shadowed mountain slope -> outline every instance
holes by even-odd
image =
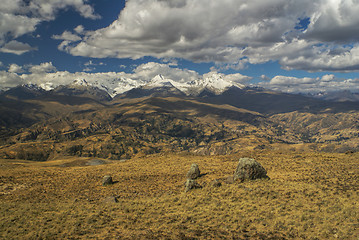
[[[342,102],[344,103],[326,101],[297,94],[288,94],[270,91],[262,89],[250,88],[241,89],[233,87],[219,95],[210,96],[203,98],[204,101],[216,104],[230,104],[237,107],[259,112],[266,115],[296,111],[313,113],[328,112],[339,112],[344,111],[359,110],[359,104],[355,102]]]

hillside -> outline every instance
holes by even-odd
[[[358,183],[359,169],[358,154],[332,154],[284,151],[242,151],[238,155],[216,156],[204,156],[164,154],[157,154],[124,161],[102,160],[107,164],[94,166],[88,164],[99,158],[61,158],[46,162],[34,162],[14,160],[0,160],[0,209],[2,213],[0,217],[0,236],[4,239],[169,239],[252,239],[260,240],[283,239],[355,239],[359,236],[358,217]],[[267,170],[270,180],[262,180],[230,183],[226,181],[227,177],[233,175],[239,156],[248,156],[256,158]],[[203,175],[197,181],[204,187],[184,193],[185,176],[190,164],[197,162]],[[116,183],[105,187],[101,185],[101,180],[104,175],[111,175]],[[217,178],[223,184],[219,187],[211,187],[211,181]],[[117,203],[113,202],[113,195],[117,198]]]
[[[227,105],[221,106],[198,102],[192,99],[185,100],[177,98],[154,98],[150,97],[123,101],[114,105],[100,106],[96,105],[82,106],[83,110],[67,112],[58,117],[53,117],[32,126],[9,139],[8,144],[2,148],[2,157],[13,158],[24,158],[23,154],[27,155],[28,160],[39,156],[31,157],[33,151],[40,152],[45,156],[49,157],[54,154],[59,154],[85,156],[94,156],[114,159],[127,158],[137,154],[147,154],[162,151],[191,151],[201,153],[224,154],[230,152],[233,144],[226,143],[237,142],[247,146],[250,140],[262,144],[262,139],[250,136],[249,132],[258,130],[264,119],[261,114]],[[35,145],[41,146],[38,150]],[[19,154],[14,156],[12,153]]]
[[[170,91],[155,91],[147,95],[131,95],[131,91],[110,102],[79,96],[50,94],[32,99],[24,100],[5,99],[2,118],[4,123],[2,139],[3,144],[0,148],[0,156],[4,158],[17,158],[33,160],[45,160],[60,156],[98,157],[112,159],[123,159],[161,152],[189,152],[204,155],[212,155],[236,153],[243,149],[259,149],[273,148],[282,143],[289,148],[302,148],[300,144],[306,144],[306,149],[335,152],[357,151],[359,147],[358,135],[359,125],[359,116],[356,110],[339,112],[333,104],[329,110],[330,103],[321,101],[323,108],[315,104],[319,101],[297,95],[281,94],[250,89],[242,90],[237,88],[228,90],[221,95],[207,95],[194,97],[174,94]],[[229,104],[230,97],[237,97],[237,101]],[[303,105],[302,110],[291,111]],[[349,103],[345,108],[350,109],[353,103]],[[274,104],[264,105],[270,101]]]

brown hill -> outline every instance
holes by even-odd
[[[90,156],[113,159],[120,159],[159,152],[185,151],[205,155],[236,153],[243,149],[262,149],[275,147],[279,144],[284,144],[290,148],[296,148],[305,142],[306,148],[327,151],[357,151],[359,144],[358,140],[359,118],[358,111],[348,111],[353,105],[349,105],[340,113],[334,106],[330,109],[324,109],[327,105],[317,106],[317,111],[312,112],[313,106],[305,113],[305,108],[319,101],[301,97],[264,91],[232,89],[221,97],[217,96],[221,101],[231,92],[233,98],[237,92],[242,91],[236,98],[244,101],[237,101],[231,104],[223,103],[212,103],[214,96],[198,97],[173,96],[169,97],[144,97],[118,98],[109,103],[104,103],[91,98],[74,96],[48,95],[30,100],[5,99],[0,109],[4,113],[0,119],[2,123],[2,145],[0,149],[0,156],[7,158],[19,158],[37,160],[44,160],[62,155]],[[301,111],[290,111],[299,107]],[[280,102],[284,103],[280,111]],[[257,109],[258,112],[247,109]]]

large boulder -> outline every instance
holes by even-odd
[[[190,169],[187,174],[186,177],[187,175],[187,179],[195,179],[199,177],[200,177],[200,171],[198,165],[199,164],[193,163],[190,168]]]
[[[234,174],[234,180],[238,179],[242,181],[247,180],[253,180],[263,178],[269,178],[266,171],[262,165],[255,160],[250,158],[240,158],[238,164],[237,168]]]

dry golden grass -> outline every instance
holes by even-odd
[[[89,158],[71,158],[42,162],[33,162],[13,160],[0,160],[0,239],[7,239],[355,239],[359,238],[359,154],[334,154],[273,151],[261,151],[228,156],[154,155],[123,161],[107,161],[107,165],[87,166]],[[271,179],[229,184],[222,181],[222,186],[218,188],[211,187],[209,183],[214,179],[223,179],[233,174],[240,156],[254,157],[266,168]],[[197,181],[205,187],[184,193],[185,176],[190,166],[195,161],[204,175]],[[104,175],[111,175],[116,183],[110,186],[101,186],[101,180]],[[118,203],[107,203],[103,200],[109,196],[118,196]]]

